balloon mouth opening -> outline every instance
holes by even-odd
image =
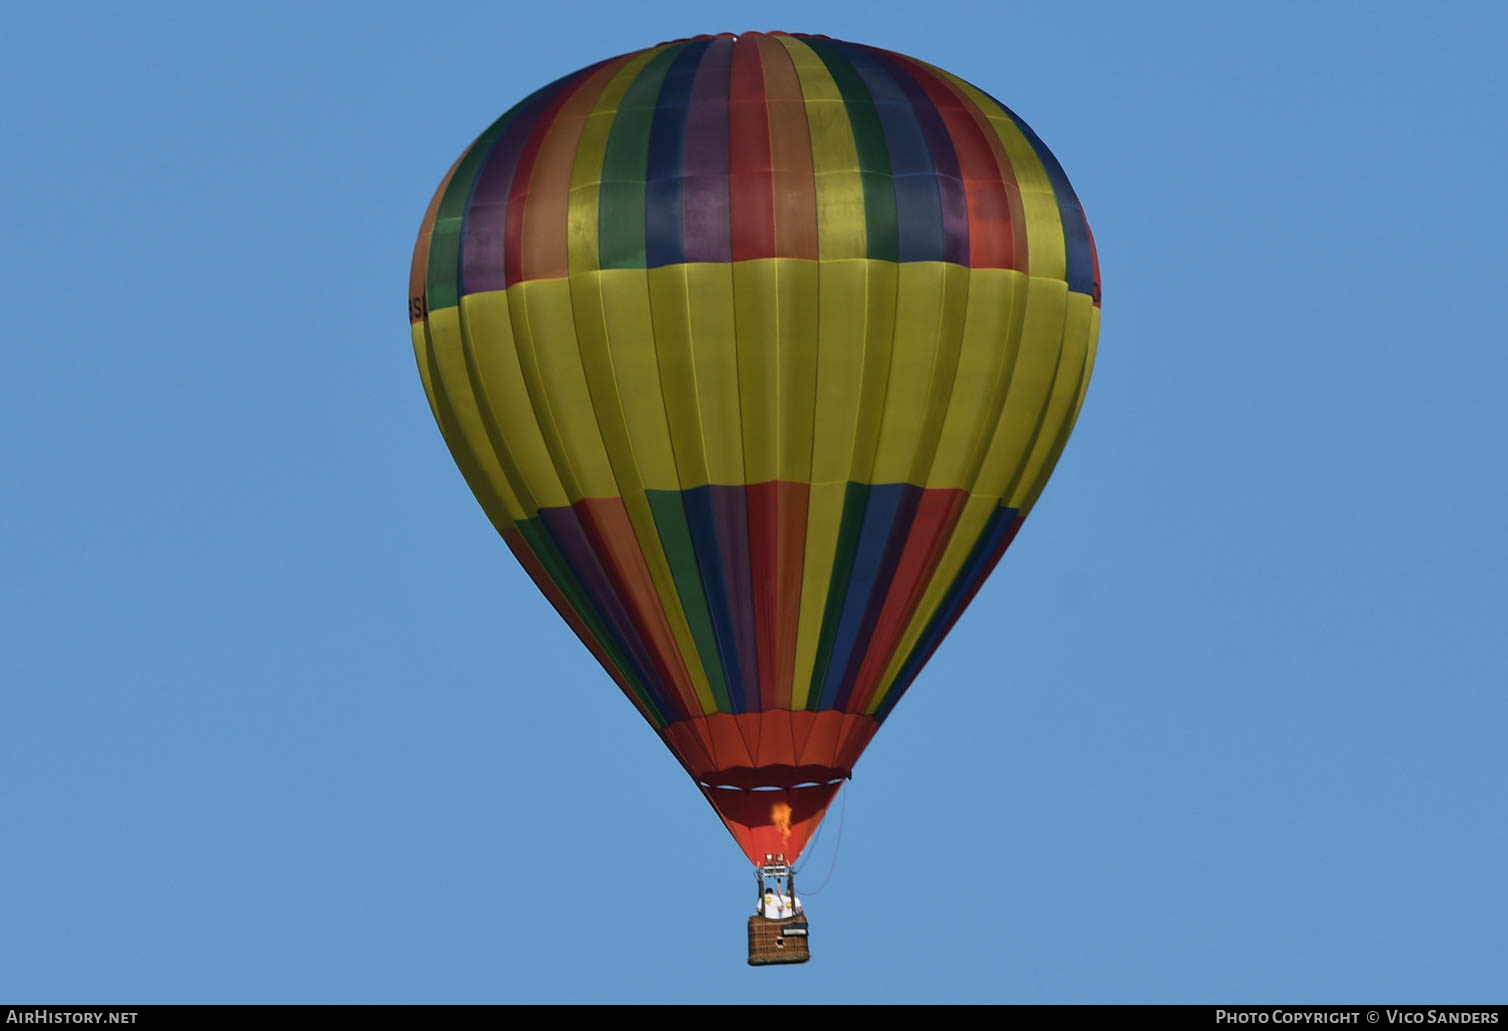
[[[824,780],[804,780],[788,785],[756,785],[752,786],[730,783],[715,783],[704,780],[698,780],[698,784],[705,789],[751,793],[769,792],[778,793],[796,789],[808,788],[831,787],[842,783],[845,777],[838,776]]]
[[[783,854],[787,861],[795,862],[845,780],[844,771],[826,770],[823,776],[801,775],[787,778],[787,784],[772,785],[767,781],[759,784],[731,783],[722,775],[698,777],[698,785],[751,861],[757,864],[764,855]]]
[[[702,769],[693,771],[694,779],[702,789],[715,791],[736,790],[744,792],[772,792],[834,787],[850,777],[849,769],[822,765],[806,765],[796,766],[772,764],[755,767],[735,767],[724,769]]]

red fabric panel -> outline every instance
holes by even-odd
[[[862,721],[852,721],[848,726],[846,736],[839,750],[837,766],[844,769],[851,769],[867,746],[880,725],[872,719],[866,719]]]
[[[776,618],[778,626],[774,653],[776,657],[775,681],[776,685],[775,702],[777,706],[788,708],[791,702],[799,623],[802,582],[804,570],[810,487],[808,483],[779,482],[777,490],[779,529]]]
[[[705,718],[714,751],[717,756],[719,770],[737,767],[754,767],[752,754],[745,744],[744,739],[732,717],[726,714],[715,714]],[[713,774],[717,771],[701,771],[704,775]]]
[[[1019,187],[1012,165],[1002,143],[984,114],[966,96],[941,76],[919,74],[916,76],[923,81],[930,78],[957,97],[963,109],[975,123],[981,135],[988,143],[997,171],[996,175],[1003,188],[1012,236],[1011,252],[1013,267],[1024,274],[1029,274],[1029,257],[1026,229],[1026,220]],[[966,194],[970,209],[971,234],[971,250],[974,245],[973,218],[973,194]],[[891,55],[897,59],[915,66],[915,61],[902,55]],[[952,136],[952,122],[947,125]]]
[[[761,709],[767,710],[790,707],[804,563],[809,484],[776,481],[746,487],[754,599]]]
[[[943,554],[967,499],[967,493],[962,490],[927,490],[922,494],[904,546],[855,683],[848,708],[861,713],[868,707],[906,627],[910,621]]]
[[[1086,215],[1085,222],[1085,229],[1088,237],[1092,261],[1093,262],[1094,304],[1097,308],[1101,306],[1100,269],[1096,247],[1092,230],[1088,224]]]
[[[792,731],[797,759],[805,753],[807,743],[815,726],[815,713],[806,711],[796,711],[791,713],[792,721]]]
[[[974,118],[972,105],[924,65],[904,56],[886,51],[887,55],[908,72],[939,111],[957,156],[964,185],[968,217],[971,267],[1013,268],[1014,239],[1010,205],[990,141],[995,136],[986,123],[982,126]]]
[[[811,714],[813,718],[813,726],[799,759],[800,764],[834,766],[844,721],[849,718],[848,714],[836,711],[829,710]]]
[[[836,783],[774,791],[746,791],[706,788],[704,792],[747,857],[755,864],[763,862],[765,855],[783,853],[788,862],[794,862],[815,831],[841,784]],[[773,811],[779,805],[789,806],[789,832],[776,825]]]
[[[710,757],[711,766],[705,768],[719,768],[720,765],[711,733],[704,716],[695,716],[686,721],[689,727],[694,731],[696,738],[705,754]]]
[[[584,499],[573,506],[600,562],[611,580],[613,588],[633,623],[634,629],[652,657],[660,674],[674,688],[683,714],[701,712],[702,706],[697,697],[622,499],[614,497]]]
[[[758,750],[755,757],[757,766],[762,767],[781,765],[794,766],[798,763],[790,727],[790,712],[778,710],[771,710],[756,716],[762,724]]]
[[[760,765],[757,758],[760,750],[760,742],[766,735],[766,725],[770,721],[768,713],[761,712],[735,714],[730,717],[739,728],[740,737],[748,748],[749,754],[754,760],[752,765],[756,767]]]
[[[815,179],[805,104],[798,76],[789,54],[776,39],[756,36],[764,72],[766,102],[769,120],[774,193],[775,254],[812,260],[818,259],[818,241]]]
[[[707,769],[708,764],[715,765],[715,761],[694,721],[680,721],[667,728],[664,733],[667,746],[694,777],[697,770]]]
[[[788,787],[808,781],[824,781],[844,778],[878,725],[872,716],[831,711],[817,712],[774,710],[761,713],[717,714],[678,721],[662,732],[663,740],[695,777],[710,784],[734,784],[744,787]]]
[[[780,529],[777,483],[768,482],[748,486],[745,491],[748,514],[748,529],[753,586],[759,685],[761,710],[771,710],[777,705],[778,682],[776,668],[779,658],[776,644],[781,623],[777,580],[780,552]]]
[[[533,127],[520,155],[509,190],[504,239],[504,272],[508,286],[523,279],[523,243],[524,209],[535,164],[545,135],[552,126],[561,108],[574,92],[574,88],[565,88],[541,114]]]
[[[522,239],[519,258],[523,264],[507,266],[522,269],[521,279],[564,278],[568,273],[568,207],[573,161],[586,120],[608,82],[630,58],[626,55],[602,66],[571,94],[543,134],[521,208]]]
[[[766,110],[764,75],[757,40],[752,37],[743,37],[734,44],[731,63],[729,94],[729,187],[732,253],[733,260],[738,261],[775,256],[775,220],[769,122]]]

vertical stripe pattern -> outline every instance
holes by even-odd
[[[456,161],[424,214],[408,297],[412,335],[427,398],[468,483],[532,579],[699,783],[752,859],[773,840],[748,791],[788,791],[801,815],[782,849],[793,857],[868,740],[901,698],[1013,540],[1058,460],[1086,390],[1099,331],[1099,267],[1086,216],[1059,163],[1022,119],[972,84],[910,57],[825,37],[754,33],[682,39],[597,63],[534,92],[496,121]]]

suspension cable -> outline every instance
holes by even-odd
[[[829,885],[835,871],[842,841],[844,825],[846,821],[846,795],[849,781],[840,788],[842,803],[840,809],[840,820],[831,865],[826,877],[817,889],[802,891],[802,895],[808,897],[817,895]],[[808,864],[802,864],[802,869],[795,872],[802,872]],[[818,832],[820,836],[821,827]]]

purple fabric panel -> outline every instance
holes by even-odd
[[[729,196],[729,95],[733,39],[719,38],[708,47],[697,70],[687,117],[683,187],[685,260],[695,262],[727,262],[731,260],[731,220]]]

